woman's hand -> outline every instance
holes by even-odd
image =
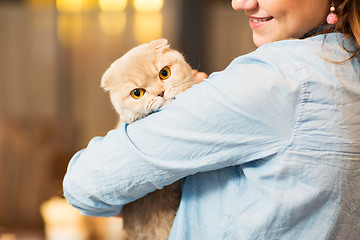
[[[194,69],[192,71],[194,79],[195,79],[195,83],[199,83],[203,81],[203,79],[207,79],[208,77],[208,75],[204,72],[200,72]]]

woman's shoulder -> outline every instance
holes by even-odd
[[[238,68],[245,69],[243,68],[250,69],[254,67],[265,72],[268,70],[274,71],[292,78],[300,72],[310,75],[315,72],[327,72],[330,63],[338,62],[342,62],[347,59],[351,59],[352,55],[352,51],[348,51],[345,49],[351,49],[353,42],[351,39],[344,39],[345,35],[338,33],[330,33],[326,34],[322,34],[304,39],[289,39],[266,44],[263,45],[251,53],[236,58],[228,67],[230,69]]]
[[[325,61],[330,60],[335,62],[337,61],[341,61],[351,56],[351,52],[355,47],[355,42],[350,38],[346,38],[344,34],[338,33],[328,33],[317,35],[303,39],[288,39],[265,44],[250,54],[254,57],[269,59],[272,61],[287,62],[298,61],[302,59],[309,63],[316,61]]]

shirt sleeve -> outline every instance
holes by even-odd
[[[122,206],[164,186],[190,175],[237,165],[275,154],[283,148],[289,140],[293,130],[299,88],[296,79],[289,81],[287,67],[280,69],[274,60],[261,60],[254,54],[237,58],[224,71],[212,74],[208,79],[177,96],[175,100],[160,111],[130,125],[124,124],[118,129],[110,131],[105,137],[95,137],[89,144],[87,148],[77,153],[71,160],[63,183],[65,196],[69,203],[81,210],[85,215],[110,216],[120,214]]]

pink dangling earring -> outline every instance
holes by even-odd
[[[338,21],[338,17],[336,13],[335,12],[335,7],[333,2],[332,1],[330,9],[330,13],[328,15],[326,19],[327,23],[332,25],[337,23]]]

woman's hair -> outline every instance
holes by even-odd
[[[334,2],[336,9],[336,13],[338,16],[338,21],[335,25],[335,31],[338,31],[343,33],[349,37],[349,36],[354,38],[357,42],[356,51],[357,53],[359,51],[360,41],[360,1],[358,0],[332,0],[330,1],[334,1]]]

